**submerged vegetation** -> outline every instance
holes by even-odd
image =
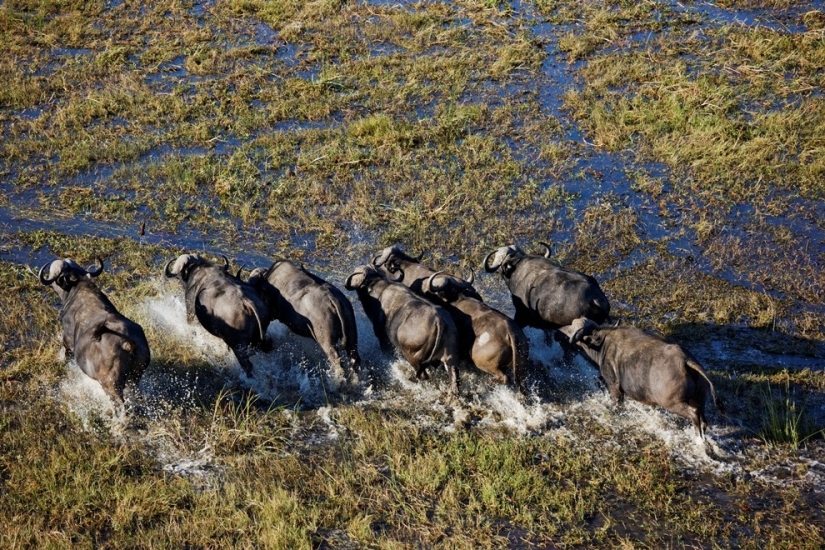
[[[211,0],[149,1],[10,0],[0,4],[0,290],[8,302],[0,311],[0,515],[2,547],[472,547],[481,546],[822,547],[825,358],[825,9],[819,1],[522,1]],[[302,260],[337,283],[381,247],[397,242],[441,270],[477,270],[487,252],[513,242],[533,250],[539,241],[552,241],[557,260],[598,277],[613,306],[613,317],[672,336],[700,358],[725,402],[726,415],[711,410],[711,443],[694,443],[686,425],[647,407],[615,410],[538,336],[531,334],[532,360],[547,378],[524,404],[469,376],[464,405],[451,408],[427,389],[410,389],[383,359],[369,359],[377,387],[353,395],[303,396],[306,357],[284,345],[258,360],[278,362],[267,376],[301,378],[294,388],[247,386],[225,370],[221,351],[203,350],[161,318],[184,325],[174,289],[159,277],[165,261],[182,251],[229,255],[238,265],[266,265],[274,256]],[[87,413],[66,385],[74,367],[58,359],[57,301],[28,270],[58,256],[89,262],[104,257],[108,271],[99,281],[123,313],[144,325],[154,358],[136,410],[128,422],[97,409]],[[502,311],[510,308],[501,280],[481,274],[480,292]]]

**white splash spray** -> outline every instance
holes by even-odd
[[[201,374],[195,369],[176,371],[153,362],[141,381],[140,392],[149,409],[147,416],[155,419],[138,437],[169,472],[195,478],[208,485],[221,471],[216,463],[208,440],[187,447],[175,443],[175,429],[164,424],[163,409],[169,401],[196,404],[210,383],[246,387],[265,402],[313,410],[327,429],[316,443],[320,445],[340,437],[341,432],[332,413],[337,404],[348,402],[363,406],[386,406],[415,411],[414,422],[429,429],[448,432],[467,428],[506,430],[516,435],[578,437],[564,426],[574,418],[583,416],[598,423],[610,436],[600,443],[607,448],[619,445],[624,435],[643,433],[658,441],[686,468],[699,468],[720,474],[751,475],[779,483],[773,470],[745,472],[742,465],[746,463],[742,441],[732,428],[711,424],[705,442],[699,439],[689,422],[661,409],[629,401],[617,408],[599,386],[597,370],[583,358],[565,359],[561,349],[540,330],[526,329],[530,345],[531,370],[529,395],[523,397],[511,387],[494,384],[488,375],[469,367],[460,370],[461,398],[448,399],[449,378],[443,369],[430,369],[431,380],[418,381],[407,362],[381,352],[371,324],[354,300],[362,361],[361,375],[347,379],[346,373],[330,371],[325,356],[315,342],[295,335],[279,322],[272,322],[266,334],[272,345],[271,351],[253,354],[254,377],[246,377],[227,345],[204,330],[198,323],[188,324],[181,291],[159,281],[157,294],[136,305],[138,321],[151,325],[165,345],[173,345],[199,359],[214,372]],[[97,429],[102,421],[114,433],[121,433],[125,424],[98,383],[85,376],[71,361],[58,395],[89,429]],[[809,466],[815,480],[825,480],[825,467],[813,460]]]

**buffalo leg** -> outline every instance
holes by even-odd
[[[701,411],[687,403],[683,402],[670,407],[666,407],[666,409],[673,413],[688,419],[692,422],[701,439],[705,440],[704,429],[704,425],[706,422],[703,423],[704,417],[703,411]]]
[[[449,392],[451,396],[458,396],[459,392],[458,373],[458,364],[454,361],[445,362],[445,367],[450,377],[450,388]]]
[[[118,377],[116,369],[110,369],[104,372],[101,372],[98,379],[104,391],[109,397],[117,409],[122,409],[124,406],[124,400],[123,391],[124,393],[125,380]]]
[[[334,346],[330,345],[324,347],[323,350],[332,368],[340,371],[345,373],[344,364],[346,363],[342,350]]]
[[[361,358],[357,350],[350,350],[346,353],[349,360],[349,364],[352,369],[356,372],[360,370],[361,364]]]
[[[252,378],[253,376],[253,366],[249,356],[247,347],[239,347],[237,348],[233,348],[233,351],[247,377]]]
[[[612,400],[617,406],[622,406],[624,399],[624,393],[618,383],[612,383],[606,380],[609,394]]]

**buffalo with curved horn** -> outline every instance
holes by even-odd
[[[345,365],[354,370],[359,370],[361,359],[357,351],[358,341],[355,314],[351,303],[339,289],[307,270],[301,265],[288,260],[280,260],[274,262],[268,269],[256,268],[250,274],[248,282],[260,294],[270,311],[273,318],[283,323],[294,333],[315,340],[326,354],[331,365],[343,369]]]
[[[420,263],[421,256],[414,258],[403,252],[398,244],[382,249],[380,254],[373,258],[373,265],[388,276],[393,275],[398,276],[397,280],[421,295],[423,282],[429,277],[433,275],[436,271]],[[466,295],[483,302],[481,297],[472,285],[474,277],[471,271],[470,280],[461,279],[457,277],[446,275],[454,279],[457,286]]]
[[[374,331],[379,341],[389,343],[415,369],[418,379],[423,380],[430,378],[425,368],[440,364],[444,366],[451,378],[450,395],[458,396],[458,368],[459,356],[457,340],[457,330],[451,317],[444,309],[431,303],[402,284],[388,280],[377,269],[367,264],[355,269],[345,282],[346,289],[356,291],[367,316],[373,324]]]
[[[509,381],[505,371],[510,372],[510,380],[517,389],[524,393],[524,375],[528,365],[529,343],[521,328],[509,317],[478,300],[468,296],[465,292],[465,287],[469,283],[459,282],[454,278],[437,272],[425,280],[422,289],[426,297],[445,308],[454,320],[458,331],[459,350],[463,357],[470,360],[479,369],[492,375],[498,383],[505,384]]]
[[[96,269],[85,270],[72,259],[55,260],[44,265],[37,275],[43,285],[52,287],[63,303],[60,316],[63,332],[62,339],[63,345],[68,353],[73,353],[78,366],[89,377],[99,382],[104,390],[115,403],[120,405],[124,404],[124,391],[127,386],[136,386],[150,361],[150,350],[142,327],[119,313],[105,294],[91,281],[104,271],[104,263],[98,257]]]
[[[591,320],[582,317],[573,321],[571,325],[558,329],[598,368],[611,396],[616,402],[621,403],[625,395],[637,401],[650,405],[657,405],[692,421],[700,436],[704,439],[704,431],[707,424],[704,411],[708,392],[717,407],[715,390],[711,381],[699,363],[679,345],[631,326],[599,326]]]
[[[247,376],[251,377],[253,373],[253,366],[249,358],[250,350],[260,346],[264,339],[265,331],[269,324],[269,312],[265,304],[252,287],[228,271],[229,263],[227,258],[223,256],[225,265],[219,266],[197,255],[183,254],[177,258],[169,261],[164,268],[164,273],[167,278],[179,278],[183,284],[188,323],[194,323],[195,317],[208,332],[222,339],[232,350]]]
[[[562,267],[550,259],[550,247],[545,243],[541,243],[545,250],[544,255],[528,255],[515,245],[498,248],[484,259],[484,269],[489,273],[500,271],[510,291],[515,309],[514,320],[522,327],[530,326],[543,329],[554,329],[569,325],[578,317],[587,317],[598,323],[604,322],[609,317],[610,305],[605,295],[593,277],[572,269]]]

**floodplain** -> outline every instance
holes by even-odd
[[[684,1],[438,0],[264,0],[148,1],[10,0],[0,5],[0,288],[6,300],[0,315],[0,543],[3,547],[210,548],[588,547],[819,548],[825,545],[825,180],[825,7],[822,1],[764,0]],[[222,342],[186,322],[181,288],[162,276],[165,262],[184,251],[231,258],[234,268],[266,266],[275,258],[295,258],[337,285],[382,248],[396,242],[437,268],[462,274],[473,268],[484,300],[510,315],[513,308],[502,280],[480,268],[486,253],[510,243],[538,252],[540,241],[550,242],[560,263],[595,275],[611,301],[613,318],[670,336],[696,355],[708,371],[726,410],[709,409],[709,439],[699,442],[686,421],[649,406],[612,406],[585,360],[565,361],[557,345],[530,328],[532,372],[526,400],[466,368],[459,404],[445,399],[446,375],[415,383],[401,361],[383,355],[353,292],[365,371],[351,386],[327,373],[322,353],[275,322],[269,329],[274,349],[253,356],[257,376],[246,378]],[[144,325],[154,355],[129,418],[117,415],[97,386],[59,356],[59,301],[30,271],[59,256],[88,264],[103,257],[108,270],[98,281],[122,312]]]

